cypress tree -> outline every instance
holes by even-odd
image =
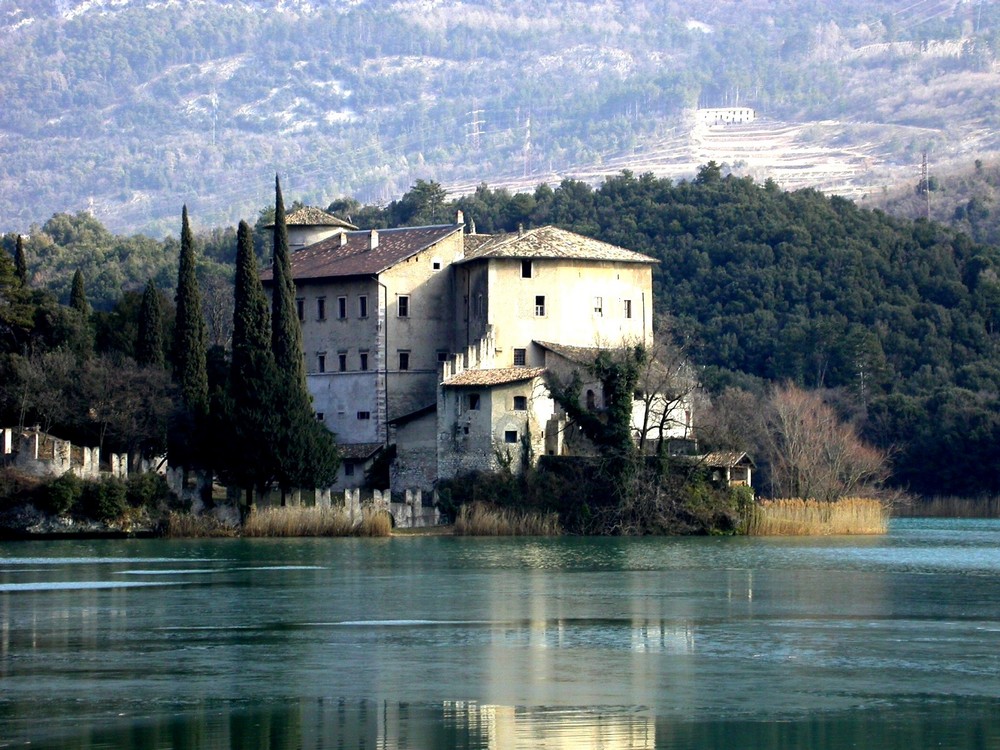
[[[173,376],[180,388],[185,405],[195,416],[207,413],[208,399],[208,383],[206,357],[206,329],[202,312],[200,295],[195,270],[193,238],[189,224],[186,204],[182,212],[182,229],[177,292],[176,297],[176,316],[173,346]]]
[[[138,319],[138,330],[135,349],[136,353],[136,359],[139,365],[155,367],[162,369],[165,365],[162,320],[159,293],[151,279],[147,283],[144,291]]]
[[[81,270],[77,269],[73,277],[69,302],[69,306],[81,313],[84,318],[88,317],[90,313],[90,307],[86,295],[83,276]]]
[[[301,328],[297,313],[295,284],[292,276],[284,206],[279,180],[276,175],[276,197],[272,270],[273,285],[272,294],[271,340],[277,375],[274,410],[278,416],[279,424],[272,445],[276,466],[276,476],[282,489],[282,503],[288,490],[294,487],[325,486],[334,480],[340,460],[332,434],[315,420],[306,382]]]
[[[224,459],[226,478],[244,489],[247,495],[247,507],[252,506],[252,489],[263,490],[276,474],[275,450],[269,443],[279,431],[279,420],[274,403],[279,383],[271,345],[270,317],[267,298],[260,281],[253,242],[253,231],[245,221],[241,221],[238,229],[234,299],[232,357],[230,369],[228,451]]]
[[[272,347],[277,367],[282,377],[294,383],[301,392],[306,393],[306,385],[301,328],[297,313],[295,284],[292,275],[285,212],[279,179],[276,175],[276,196],[272,269],[273,279],[272,304]]]
[[[23,246],[23,238],[19,233],[16,238],[14,259],[16,276],[22,287],[27,287],[27,268],[26,259]]]

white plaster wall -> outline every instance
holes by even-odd
[[[380,442],[378,404],[378,375],[374,372],[339,373],[315,374],[307,376],[307,386],[313,397],[313,408],[324,415],[323,424],[337,436],[338,443],[371,443]],[[369,412],[371,419],[359,420],[356,415],[363,410]]]

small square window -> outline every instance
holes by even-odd
[[[533,272],[533,266],[531,260],[521,260],[521,278],[532,278]]]
[[[632,300],[628,299],[624,299],[624,316],[627,320],[632,318]]]
[[[514,396],[513,401],[513,407],[515,411],[527,411],[527,396]]]
[[[409,304],[410,300],[408,295],[400,295],[397,300],[398,310],[397,309],[398,317],[402,318],[409,317]]]
[[[436,258],[432,260],[432,269],[436,271],[436,270],[440,270],[442,266],[442,263],[440,259]]]
[[[540,317],[545,317],[545,297],[541,295],[537,295],[535,298],[535,316]]]
[[[326,319],[325,298],[317,298],[317,319],[321,321]]]
[[[476,393],[471,393],[467,395],[468,410],[480,410],[480,394]]]
[[[323,422],[325,418],[325,414],[322,412],[316,412],[315,415],[317,421],[322,422]]]
[[[405,371],[409,370],[410,364],[410,353],[407,351],[399,351],[399,371]]]
[[[516,443],[518,439],[518,433],[513,430],[509,430],[504,432],[505,443],[512,444]]]
[[[364,351],[359,353],[360,364],[359,369],[362,371],[368,371],[368,352]]]
[[[347,297],[338,297],[338,319],[347,319]]]
[[[325,354],[317,354],[317,369],[319,373],[325,373],[326,369],[326,361]]]
[[[296,304],[297,316],[300,322],[304,320],[304,298],[296,298]]]
[[[347,372],[347,353],[338,353],[338,368],[340,372]]]
[[[358,300],[359,318],[368,318],[368,299],[366,295],[361,295],[363,296],[359,296]]]
[[[371,416],[370,411],[358,411],[357,414],[357,420],[370,420]]]
[[[442,363],[447,362],[449,358],[450,354],[447,350],[437,350],[437,362]]]
[[[515,348],[513,351],[513,362],[514,366],[526,366],[526,349],[522,348]]]

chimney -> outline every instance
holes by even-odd
[[[368,249],[373,250],[377,248],[379,244],[379,239],[377,230],[374,229],[370,230],[369,245]]]
[[[519,237],[524,235],[524,227],[523,223],[519,223],[518,226],[518,235]]]
[[[456,217],[456,225],[464,225],[465,221],[464,220],[464,214],[462,210],[458,210]]]
[[[470,220],[470,229],[469,233],[473,235],[477,234],[474,218],[473,218],[471,219]]]
[[[342,247],[347,245],[348,241],[348,239],[347,232],[341,232],[340,235],[340,246]]]

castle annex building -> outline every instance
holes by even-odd
[[[287,217],[291,258],[304,344],[308,384],[317,418],[335,433],[345,459],[336,488],[360,486],[364,481],[364,470],[382,451],[392,450],[391,490],[432,489],[436,481],[468,471],[496,469],[499,454],[518,464],[544,454],[561,455],[567,452],[565,419],[543,385],[546,369],[577,370],[596,347],[614,348],[626,344],[652,344],[652,258],[550,226],[507,235],[468,235],[460,213],[455,224],[362,231],[317,209],[304,209]],[[688,437],[690,412],[671,422],[671,436]],[[589,388],[587,402],[599,406],[600,394]],[[267,269],[261,279],[269,286],[272,273]]]

